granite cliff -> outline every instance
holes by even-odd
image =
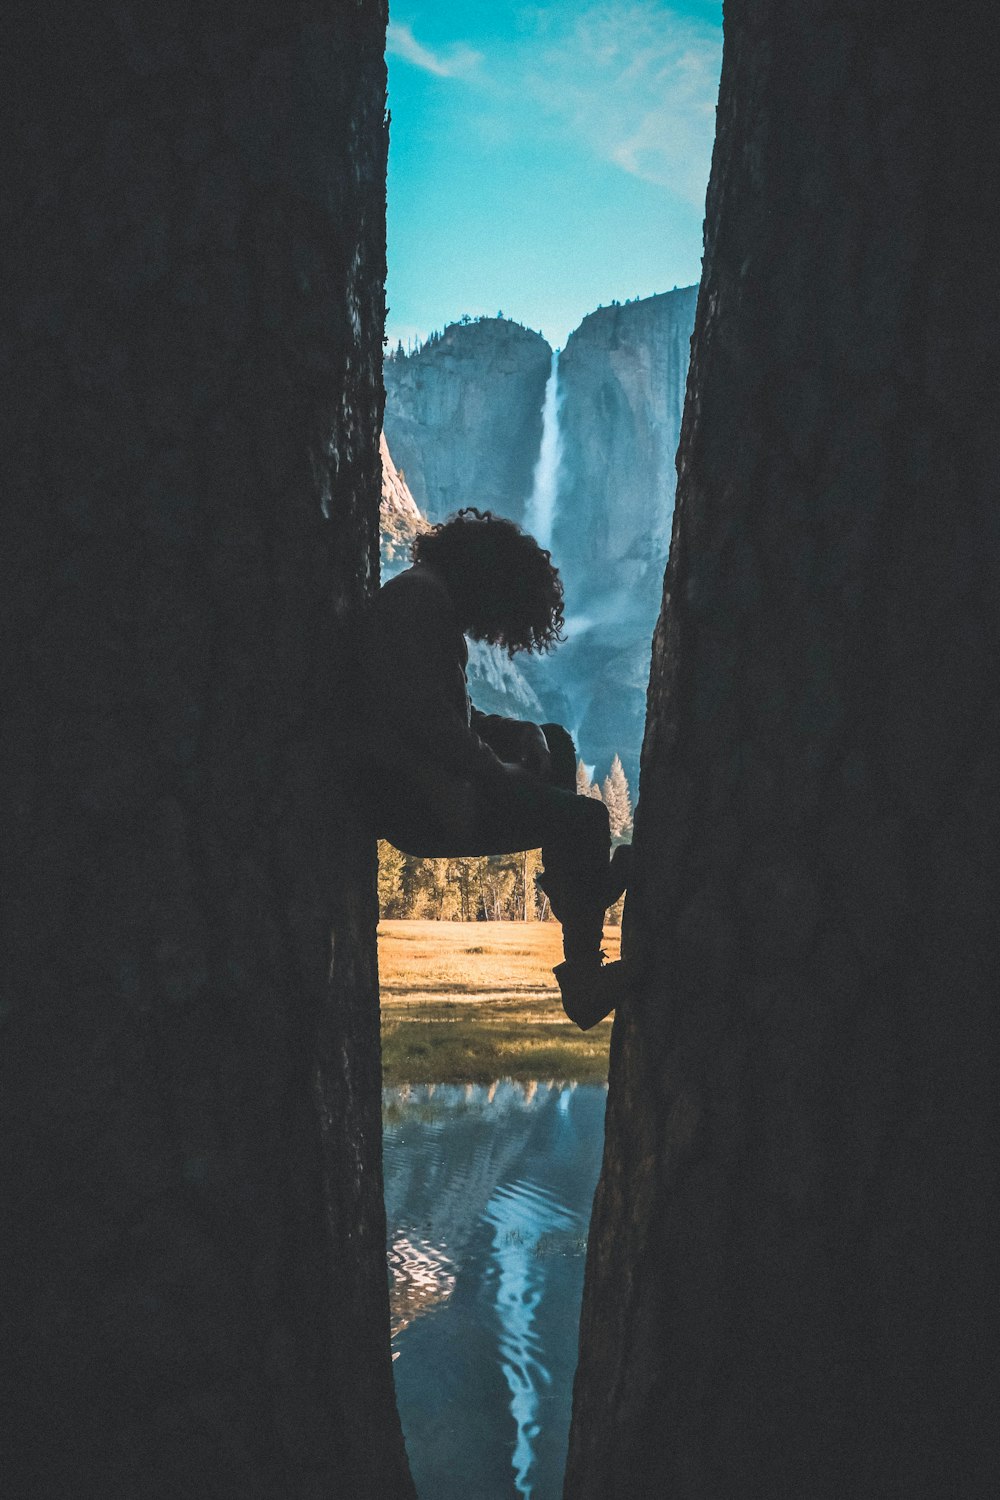
[[[552,351],[541,335],[501,317],[451,325],[411,355],[395,355],[385,361],[386,410],[385,431],[391,452],[406,475],[415,500],[432,523],[469,503],[521,520],[531,488],[533,467],[541,439],[541,411]]]
[[[659,599],[671,527],[677,449],[697,291],[691,287],[626,304],[604,307],[586,317],[570,337],[558,361],[563,399],[560,417],[562,452],[553,545],[568,584],[583,599],[596,592],[605,611],[624,618],[640,614],[651,629]]]
[[[428,529],[428,523],[416,503],[405,477],[405,471],[396,470],[384,433],[380,435],[381,484],[379,516],[381,569],[383,580],[408,564],[410,546],[417,535]]]
[[[675,462],[698,288],[690,287],[625,304],[606,306],[589,315],[573,333],[559,359],[561,458],[551,546],[567,587],[568,641],[554,660],[556,679],[566,699],[584,758],[605,775],[616,752],[620,754],[633,790],[637,786],[651,638],[657,615],[670,539],[676,478]]]
[[[380,436],[382,475],[379,517],[380,535],[381,575],[383,582],[409,565],[411,543],[420,533],[428,529],[429,523],[416,503],[403,470],[396,468],[384,432]],[[515,663],[503,653],[479,642],[469,641],[468,677],[474,702],[482,711],[538,720],[545,718],[542,703]]]
[[[568,640],[553,657],[508,662],[485,650],[473,652],[469,676],[475,699],[493,711],[562,720],[578,735],[581,754],[604,775],[617,751],[634,788],[637,782],[649,654],[669,542],[675,482],[674,465],[697,289],[687,288],[595,311],[571,335],[556,367],[559,401],[549,406],[559,424],[559,460],[552,517],[552,552],[566,583]],[[475,323],[452,325],[413,355],[393,355],[385,364],[387,439],[421,509],[434,521],[469,502],[531,524],[538,506],[529,505],[542,439],[546,387],[553,355],[544,338],[504,319],[485,319]]]

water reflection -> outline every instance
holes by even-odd
[[[404,1235],[399,1235],[390,1241],[389,1255],[390,1277],[390,1302],[393,1337],[402,1332],[414,1318],[447,1298],[455,1287],[455,1276],[451,1261],[441,1248],[424,1243],[415,1244]],[[398,1348],[392,1358],[398,1357]]]
[[[502,1500],[515,1496],[556,1500],[561,1491],[571,1400],[587,1224],[603,1146],[604,1087],[541,1083],[525,1086],[504,1082],[489,1085],[437,1085],[384,1091],[385,1164],[394,1352],[397,1391],[414,1477],[423,1500]]]
[[[553,1195],[529,1182],[518,1182],[509,1187],[500,1185],[488,1204],[484,1217],[494,1226],[493,1250],[499,1269],[495,1304],[500,1330],[499,1347],[503,1372],[511,1391],[510,1407],[518,1432],[512,1461],[517,1492],[528,1497],[531,1493],[529,1478],[534,1458],[534,1445],[540,1431],[538,1419],[540,1386],[552,1384],[535,1319],[544,1288],[544,1277],[536,1257],[543,1235],[561,1230],[572,1230],[580,1225],[579,1216],[565,1211]]]

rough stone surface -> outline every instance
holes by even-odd
[[[563,448],[554,547],[571,585],[578,580],[583,594],[597,592],[599,608],[620,620],[643,613],[647,641],[658,606],[669,543],[676,475],[675,466],[698,288],[689,287],[620,305],[604,307],[587,316],[569,338],[558,364],[563,399],[560,420]],[[589,607],[584,597],[579,607],[585,615]]]
[[[614,1023],[606,1153],[591,1233],[566,1495],[571,1500],[659,1497],[985,1497],[996,1489],[994,1389],[996,999],[1000,957],[1000,704],[998,698],[997,350],[1000,346],[993,252],[978,228],[995,214],[998,125],[988,86],[988,11],[971,6],[949,16],[882,3],[833,7],[815,0],[734,0],[728,4],[719,121],[670,560],[655,641],[632,887],[625,907],[625,954],[647,956],[649,981]]]
[[[562,460],[552,549],[565,579],[571,626],[567,644],[556,660],[556,679],[573,710],[572,719],[583,755],[602,779],[618,753],[633,787],[637,786],[649,669],[649,640],[657,616],[670,534],[676,479],[675,462],[698,288],[691,287],[596,310],[571,334],[560,357]]]
[[[452,325],[410,357],[385,360],[386,436],[396,464],[403,470],[418,506],[435,523],[466,504],[487,508],[520,522],[532,487],[532,477],[541,439],[543,399],[552,353],[544,338],[509,319],[493,318]]]
[[[384,4],[275,3],[238,7],[24,7],[7,35],[6,100],[19,129],[7,132],[2,227],[14,269],[5,277],[3,448],[9,467],[0,602],[3,648],[0,1113],[5,1202],[2,1461],[4,1494],[21,1497],[400,1497],[412,1494],[392,1397],[382,1199],[373,850],[346,789],[353,618],[377,571],[385,157]]]
[[[518,716],[536,714],[567,723],[577,732],[581,752],[603,778],[617,752],[636,785],[649,669],[649,642],[658,610],[669,540],[676,477],[675,464],[697,289],[692,287],[596,310],[571,334],[559,360],[561,458],[551,548],[566,587],[568,640],[555,656],[512,664],[488,651],[472,654],[469,683],[485,708]],[[530,527],[524,504],[531,493],[542,432],[541,409],[552,355],[547,342],[514,323],[492,319],[452,326],[413,356],[386,361],[386,424],[390,446],[420,506],[436,521],[463,504],[488,506]]]
[[[381,485],[379,512],[381,575],[384,580],[409,564],[411,546],[416,537],[428,529],[428,523],[416,504],[405,478],[397,469],[388,448],[384,433],[380,437]]]

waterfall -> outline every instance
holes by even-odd
[[[533,475],[532,491],[525,509],[525,528],[545,548],[551,547],[556,508],[562,447],[558,420],[563,397],[559,390],[558,370],[559,350],[552,353],[550,372],[546,386],[543,407],[541,444]]]

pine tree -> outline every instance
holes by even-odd
[[[610,772],[603,782],[603,799],[608,809],[613,843],[618,844],[630,841],[632,828],[632,807],[629,788],[619,756],[615,754]]]
[[[589,770],[581,758],[578,762],[576,777],[576,789],[578,794],[602,800],[601,788],[592,780]]]
[[[380,915],[384,918],[396,918],[406,915],[405,906],[404,877],[405,856],[393,846],[381,839],[378,843],[378,892]]]
[[[527,851],[521,856],[522,864],[522,888],[519,894],[524,922],[535,921],[539,916],[539,894],[535,886],[535,878],[542,868],[540,850]]]

